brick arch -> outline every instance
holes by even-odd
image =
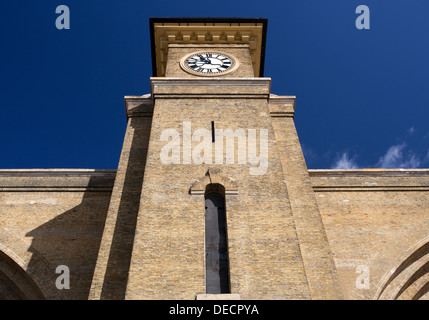
[[[396,300],[400,299],[411,300],[416,300],[429,295],[429,236],[428,236],[412,246],[401,256],[395,267],[385,274],[383,278],[382,284],[376,294],[374,299],[387,300]]]
[[[233,179],[229,177],[225,177],[222,173],[220,169],[208,169],[204,177],[198,179],[194,182],[190,188],[189,193],[192,195],[204,195],[207,185],[214,184],[218,184],[222,185],[225,189],[225,195],[238,195],[238,187],[236,183]]]
[[[28,274],[10,257],[0,251],[0,300],[38,300],[45,299],[44,295]]]
[[[66,299],[66,294],[60,290],[56,289],[55,284],[56,279],[55,268],[32,246],[26,241],[2,228],[0,228],[0,297],[7,299],[28,299],[32,300],[47,299],[53,300]]]

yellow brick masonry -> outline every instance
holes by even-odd
[[[205,293],[204,232],[204,195],[191,195],[189,190],[194,180],[203,177],[208,170],[214,168],[219,169],[224,177],[234,180],[238,187],[238,194],[226,196],[227,216],[230,262],[231,291],[244,299],[310,299],[304,267],[288,198],[268,107],[269,85],[271,79],[239,79],[235,80],[219,79],[209,85],[204,81],[192,83],[187,79],[167,78],[163,80],[156,78],[152,86],[155,103],[152,128],[132,255],[126,295],[126,299],[194,299],[197,294]],[[236,164],[190,164],[162,165],[160,158],[160,150],[166,143],[159,140],[162,130],[172,128],[181,132],[183,121],[191,121],[193,128],[210,128],[211,121],[215,121],[217,128],[266,128],[269,133],[269,168],[265,175],[255,176],[249,175],[249,164]],[[251,90],[252,99],[242,98]]]

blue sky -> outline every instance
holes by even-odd
[[[215,1],[209,2],[187,1],[100,1],[27,0],[0,2],[1,71],[0,76],[0,168],[83,168],[116,169],[126,125],[123,96],[150,93],[149,78],[152,74],[149,32],[149,17],[260,17],[269,19],[264,76],[272,78],[272,94],[297,96],[295,121],[308,166],[312,169],[335,168],[425,168],[429,167],[429,103],[427,97],[429,90],[429,0],[351,0]],[[68,5],[71,16],[70,30],[57,30],[55,8],[60,5]],[[357,5],[367,5],[370,10],[370,30],[358,30],[355,26]]]

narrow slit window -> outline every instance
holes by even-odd
[[[206,294],[213,294],[230,293],[229,262],[228,251],[226,213],[225,206],[225,198],[224,193],[210,191],[206,191],[205,200],[205,227],[206,281]]]

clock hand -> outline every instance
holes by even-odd
[[[207,58],[201,57],[200,56],[200,61],[204,62],[205,63],[211,64],[211,60]]]

